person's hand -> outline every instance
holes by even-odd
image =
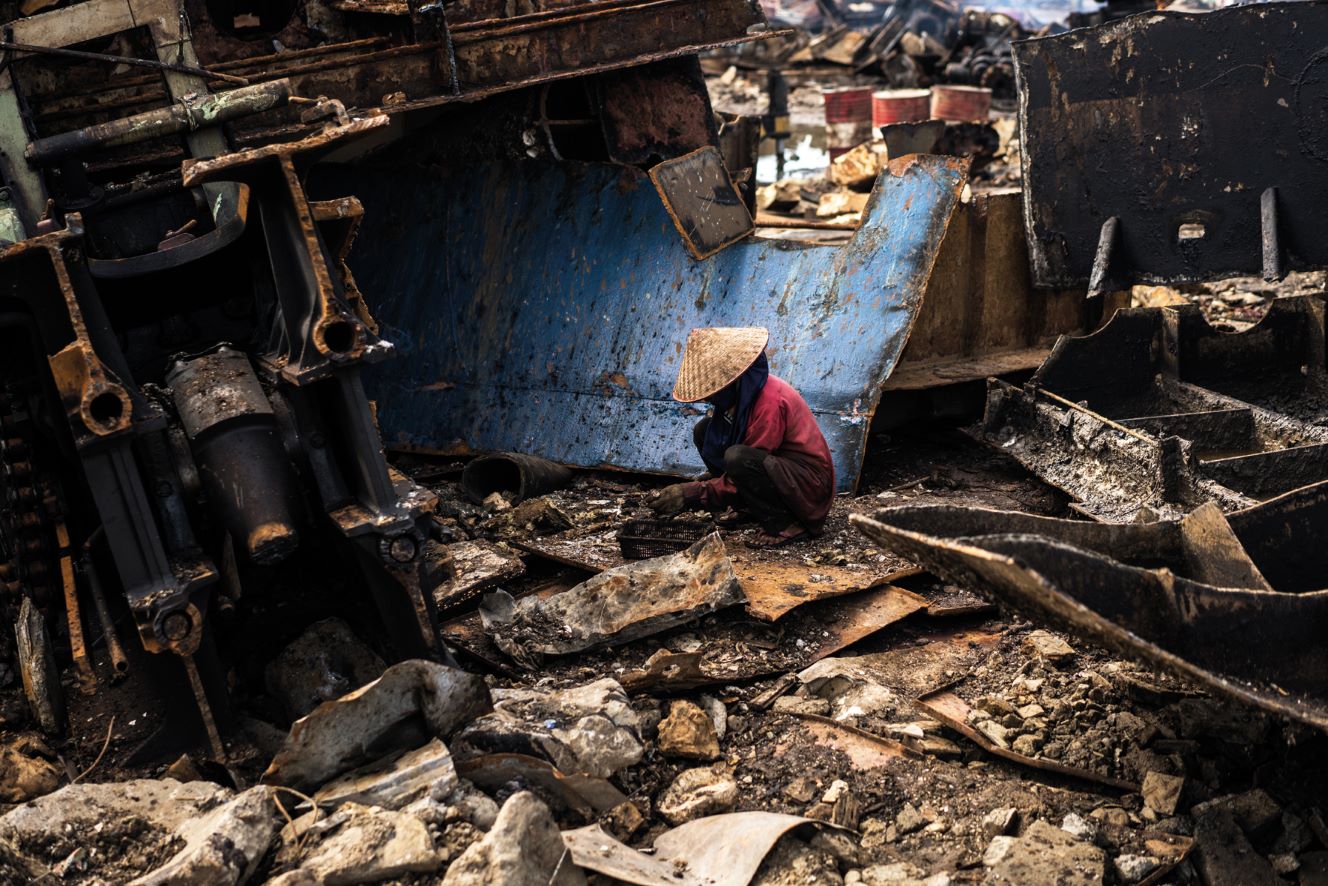
[[[682,512],[688,506],[684,492],[685,484],[675,484],[656,491],[646,498],[645,504],[658,515],[662,517],[672,517]]]

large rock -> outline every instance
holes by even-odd
[[[286,742],[263,775],[263,782],[312,791],[335,777],[375,761],[393,751],[419,747],[432,737],[444,738],[490,708],[489,692],[482,676],[426,660],[411,660],[392,665],[377,679],[335,700],[327,701],[293,724]]]
[[[1185,783],[1185,778],[1155,771],[1150,771],[1145,774],[1141,787],[1141,794],[1146,806],[1163,817],[1174,814],[1179,804]]]
[[[118,783],[69,785],[17,808],[0,817],[0,843],[8,843],[24,856],[44,865],[55,865],[82,849],[91,861],[87,873],[108,882],[125,882],[168,861],[180,847],[176,834],[186,822],[203,816],[226,803],[234,793],[210,782],[181,783],[173,780],[132,780]]]
[[[1257,852],[1246,837],[1229,806],[1211,805],[1196,815],[1192,861],[1207,886],[1273,886],[1284,882],[1275,872],[1267,860]]]
[[[543,758],[565,773],[591,775],[604,778],[640,761],[644,753],[639,718],[623,688],[613,679],[607,678],[559,692],[542,689],[493,690],[494,712],[475,720],[456,737],[451,746],[459,759],[490,753],[520,753]]]
[[[571,861],[558,828],[547,807],[532,794],[524,791],[511,796],[503,806],[493,827],[485,837],[468,848],[448,869],[442,886],[585,886],[587,881],[581,869]]]
[[[256,787],[245,792],[204,816],[184,822],[174,833],[185,845],[170,861],[150,873],[132,881],[131,886],[211,886],[215,884],[240,884],[248,879],[269,848],[277,829],[276,811],[269,787]]]
[[[287,646],[265,669],[265,682],[268,690],[282,705],[290,721],[302,717],[324,702],[337,698],[379,677],[387,666],[341,619],[329,618],[313,624],[298,638]]]
[[[685,700],[673,701],[668,717],[659,723],[657,743],[660,752],[667,756],[709,761],[717,760],[721,751],[713,719],[696,704]]]
[[[731,811],[736,804],[738,796],[737,782],[727,772],[709,768],[695,768],[683,771],[659,797],[657,803],[657,812],[672,824],[677,825],[702,817]]]
[[[1097,847],[1077,839],[1061,829],[1042,821],[1034,821],[1024,834],[1010,843],[1002,855],[988,870],[985,883],[1016,884],[1053,883],[1059,886],[1097,886],[1103,882],[1105,870],[1105,853]],[[1009,839],[998,837],[994,840]]]
[[[303,872],[328,886],[347,886],[398,877],[413,873],[427,873],[440,869],[444,857],[438,852],[425,824],[412,815],[348,802],[338,809],[327,824],[324,838],[312,855],[299,866]]]

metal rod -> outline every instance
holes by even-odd
[[[103,148],[136,144],[167,136],[186,133],[285,105],[289,101],[291,92],[289,79],[279,79],[269,82],[204,96],[194,103],[177,102],[165,107],[36,140],[28,145],[24,155],[32,165],[48,165],[63,159]]]
[[[92,547],[103,534],[103,528],[99,526],[83,544],[83,553],[79,563],[79,570],[85,577],[102,630],[112,668],[118,676],[128,672],[128,662],[124,650],[119,641],[100,582],[91,558]]]
[[[225,750],[223,745],[194,660],[192,655],[181,655],[181,660],[186,670],[205,727],[215,760],[219,762],[225,762],[226,758]]]
[[[1157,445],[1157,441],[1146,435],[1107,418],[1075,402],[1042,388],[1037,388],[1036,393],[1071,409],[1087,415],[1118,431],[1137,439],[1151,446]]]
[[[1262,275],[1265,281],[1276,282],[1283,277],[1282,263],[1282,253],[1278,228],[1277,195],[1277,188],[1269,187],[1262,192],[1260,201],[1261,215]]]
[[[250,81],[244,78],[196,67],[165,62],[55,47],[0,41],[0,49],[22,52],[141,67],[216,79],[241,85],[249,85]]]

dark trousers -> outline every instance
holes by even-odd
[[[757,521],[767,532],[776,533],[788,527],[796,520],[765,468],[766,459],[772,457],[768,451],[736,443],[725,450],[723,462],[723,474],[731,480],[743,502],[739,510],[744,511]],[[705,416],[694,427],[694,439],[697,449],[701,451],[710,418]]]

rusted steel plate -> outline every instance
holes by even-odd
[[[807,566],[799,556],[788,554],[789,549],[756,551],[739,546],[730,548],[729,556],[747,601],[746,612],[760,621],[776,621],[806,603],[856,593],[919,574],[922,570],[893,561],[854,569],[825,565]],[[598,572],[624,564],[614,529],[594,534],[577,536],[576,532],[535,538],[515,543],[522,549],[555,562],[592,572]]]
[[[345,24],[347,40],[322,43],[308,30],[288,28],[276,36],[283,50],[273,55],[254,54],[275,41],[239,40],[227,33],[229,22],[212,22],[206,1],[188,0],[188,16],[200,65],[257,82],[288,76],[296,95],[331,97],[359,110],[382,107],[392,115],[425,107],[474,100],[517,88],[689,56],[714,48],[768,38],[783,33],[769,28],[756,0],[614,0],[578,3],[540,12],[456,23],[449,28],[457,75],[456,91],[439,60],[440,46],[434,42],[407,43],[382,35],[380,28],[360,27],[357,17]],[[160,76],[131,74],[107,79],[99,68],[94,79],[43,79],[28,86],[39,131],[63,131],[107,119],[154,108],[160,104]],[[289,108],[246,120],[239,129],[259,141],[271,140],[272,133],[262,131],[279,123],[295,125],[299,114]],[[32,43],[42,43],[68,10],[20,20]],[[644,110],[660,119],[659,107]]]
[[[1173,673],[1211,691],[1270,712],[1328,730],[1328,658],[1319,639],[1328,627],[1328,590],[1322,590],[1326,564],[1321,537],[1328,520],[1328,482],[1295,491],[1230,516],[1230,527],[1244,552],[1275,590],[1213,586],[1200,578],[1212,553],[1181,520],[1139,524],[1097,524],[972,508],[908,507],[879,511],[874,518],[855,516],[852,522],[877,543],[1038,620],[1049,621],[1090,640]]]
[[[1034,280],[1041,287],[1069,287],[1088,283],[1105,221],[1119,219],[1108,275],[1119,286],[1134,281],[1173,282],[1328,265],[1328,237],[1324,236],[1321,208],[1328,199],[1328,129],[1323,126],[1328,83],[1328,4],[1321,2],[1263,3],[1201,14],[1148,12],[1093,28],[1015,43],[1027,233]],[[1273,262],[1264,261],[1266,237],[1261,202],[1271,188]]]
[[[895,161],[880,177],[860,228],[844,247],[748,239],[700,262],[690,258],[648,178],[629,168],[535,162],[467,168],[428,182],[411,170],[356,170],[354,181],[368,211],[350,260],[363,292],[377,294],[372,312],[402,354],[367,378],[388,446],[435,451],[500,450],[532,453],[564,463],[690,475],[704,470],[691,438],[700,411],[670,400],[686,333],[693,327],[759,325],[771,328],[770,367],[805,396],[830,444],[841,491],[857,483],[870,420],[911,328],[943,234],[966,178],[967,160],[919,155]]]
[[[684,156],[667,160],[650,169],[650,177],[689,252],[697,259],[704,259],[751,234],[754,229],[752,217],[733,184],[718,149],[712,146],[706,146]]]

